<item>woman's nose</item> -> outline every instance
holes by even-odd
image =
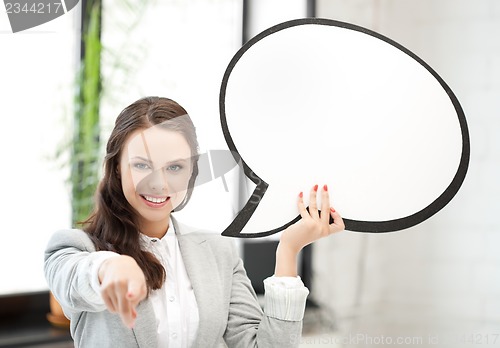
[[[150,174],[148,182],[148,185],[151,190],[159,193],[164,192],[168,190],[167,177],[165,172],[162,167],[162,169],[155,170],[155,171]]]

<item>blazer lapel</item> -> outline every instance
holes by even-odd
[[[220,285],[217,263],[209,244],[206,239],[202,234],[195,233],[189,234],[181,234],[176,224],[176,228],[179,245],[186,269],[188,275],[192,284],[196,299],[199,313],[199,325],[194,347],[214,347],[222,335],[225,328],[221,328],[220,322],[221,306],[222,290]]]

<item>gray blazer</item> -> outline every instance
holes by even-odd
[[[232,240],[213,233],[196,232],[183,234],[187,227],[174,222],[183,259],[194,290],[199,312],[199,326],[194,346],[202,348],[221,347],[298,347],[302,328],[302,321],[286,321],[271,317],[263,313]],[[134,329],[130,329],[123,325],[119,316],[106,310],[96,309],[83,300],[79,290],[84,285],[78,284],[79,267],[84,267],[86,254],[95,251],[95,247],[86,233],[80,230],[63,230],[55,233],[50,240],[45,252],[45,273],[49,287],[62,306],[66,315],[71,319],[71,332],[76,347],[89,348],[153,348],[157,346],[156,320],[151,301],[147,299],[140,303],[137,309],[138,315]]]

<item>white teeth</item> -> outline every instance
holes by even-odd
[[[162,203],[166,201],[167,199],[167,197],[162,198],[158,198],[147,196],[143,196],[146,200],[154,203]]]

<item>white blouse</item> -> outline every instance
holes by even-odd
[[[182,258],[173,224],[170,224],[169,230],[162,239],[151,238],[143,234],[141,236],[144,250],[152,252],[162,264],[166,271],[166,280],[165,285],[161,288],[152,292],[150,296],[156,316],[159,347],[180,348],[187,348],[192,346],[194,342],[199,323],[199,315],[195,295]]]

